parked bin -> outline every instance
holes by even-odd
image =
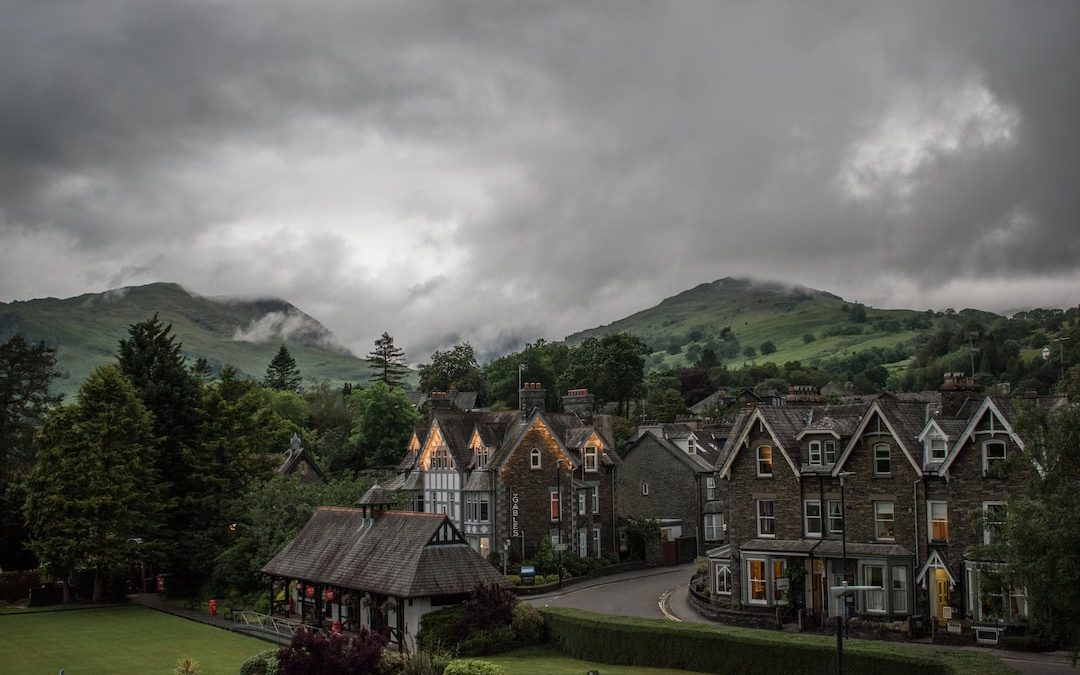
[[[217,614],[217,604],[216,599],[211,598],[208,603],[209,611],[209,615],[214,618]]]

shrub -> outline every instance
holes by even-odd
[[[516,637],[519,642],[526,645],[536,644],[542,641],[544,622],[543,618],[538,609],[528,603],[518,603],[513,610],[511,624]]]
[[[444,675],[504,675],[505,672],[502,667],[490,662],[473,659],[459,659],[450,662],[444,671]]]
[[[189,657],[179,657],[176,662],[173,671],[175,675],[200,675],[200,662]]]
[[[252,656],[245,660],[240,668],[239,675],[276,675],[278,668],[277,653],[278,649],[271,649]]]
[[[515,633],[511,625],[502,625],[473,632],[465,639],[458,644],[458,653],[465,656],[483,656],[508,651],[516,647]]]
[[[398,651],[394,651],[387,649],[382,652],[379,660],[378,669],[379,675],[402,675],[409,659],[409,655]]]
[[[448,656],[423,651],[415,653],[404,660],[403,667],[399,675],[443,675],[449,660]]]
[[[519,586],[522,584],[522,580],[521,576],[517,575],[507,575],[506,578],[509,584],[515,586]]]
[[[1029,633],[1022,635],[1005,635],[1000,638],[998,646],[1003,649],[1016,651],[1035,652],[1040,652],[1053,651],[1057,646],[1052,639],[1040,634]]]
[[[487,583],[479,586],[473,591],[472,597],[464,603],[464,614],[458,625],[458,634],[463,637],[472,632],[502,626],[507,626],[511,623],[513,607],[517,604],[517,597],[504,585],[497,583]]]
[[[420,650],[432,652],[457,644],[460,638],[456,631],[459,623],[464,615],[464,608],[460,606],[451,606],[424,614],[421,619],[420,629],[416,636],[417,645]]]
[[[289,646],[283,647],[278,652],[279,669],[282,675],[350,675],[374,672],[380,660],[382,650],[387,640],[378,634],[362,628],[355,638],[332,636],[304,630],[297,633]]]

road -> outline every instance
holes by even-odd
[[[615,575],[572,586],[563,591],[525,599],[536,606],[566,607],[619,615],[708,624],[712,622],[696,613],[688,603],[686,586],[693,573],[694,564],[668,568],[656,568]],[[988,650],[1024,675],[1080,675],[1080,668],[1073,668],[1062,655],[1023,654],[993,650]]]

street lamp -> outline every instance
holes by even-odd
[[[557,555],[558,579],[558,588],[562,589],[562,574],[561,555],[564,547],[563,540],[563,531],[562,524],[563,520],[562,505],[561,473],[562,461],[556,460],[555,476],[558,498],[558,516],[557,520],[558,528],[558,536],[559,542],[555,547]]]
[[[845,479],[854,475],[852,471],[845,471],[838,474],[840,485],[841,500],[842,564],[842,573],[843,577],[841,586],[842,592],[836,593],[837,589],[833,589],[838,611],[842,604],[842,613],[838,612],[836,625],[837,653],[837,669],[838,675],[843,675],[843,633],[846,622],[847,608],[848,581],[846,549],[846,524]]]

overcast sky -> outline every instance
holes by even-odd
[[[1080,303],[1080,2],[812,2],[342,2],[239,0],[169,2],[0,0],[0,301],[69,295],[155,281],[174,281],[205,295],[282,296],[321,321],[362,355],[381,331],[393,333],[414,363],[461,338],[493,351],[610,322],[693,286],[725,276],[751,276],[803,284],[876,306],[1007,309]]]

